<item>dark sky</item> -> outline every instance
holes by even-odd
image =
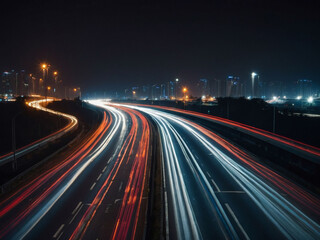
[[[304,0],[298,1],[250,1],[220,0],[205,5],[199,2],[175,1],[168,3],[161,1],[142,1],[134,3],[120,3],[120,1],[80,1],[76,2],[64,1],[24,1],[20,3],[16,1],[1,5],[1,48],[0,71],[22,68],[34,73],[42,61],[46,61],[57,68],[65,82],[80,86],[87,91],[119,89],[139,84],[163,82],[177,77],[188,81],[203,78],[221,78],[228,74],[238,75],[243,79],[249,78],[250,71],[256,71],[267,81],[278,80],[290,81],[305,78],[320,82],[320,6],[319,1]]]

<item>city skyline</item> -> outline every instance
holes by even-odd
[[[1,72],[13,69],[26,69],[32,73],[44,61],[54,63],[63,75],[66,82],[71,85],[78,85],[90,92],[101,90],[120,91],[124,85],[138,85],[172,79],[177,77],[188,80],[213,77],[220,79],[228,75],[234,75],[246,80],[251,72],[258,72],[265,81],[281,81],[288,82],[303,79],[309,79],[316,83],[319,82],[318,62],[320,34],[317,27],[320,21],[317,12],[320,4],[315,1],[302,2],[294,1],[229,1],[222,3],[214,2],[210,4],[190,3],[176,1],[169,4],[164,3],[110,4],[97,1],[96,2],[59,4],[47,2],[35,5],[24,3],[6,6],[2,18],[3,27],[6,31],[6,37],[1,39],[1,45],[6,46],[3,50],[0,65]],[[15,18],[9,18],[14,14]]]

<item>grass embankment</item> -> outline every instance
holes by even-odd
[[[39,173],[49,169],[65,159],[70,154],[94,131],[101,121],[102,117],[102,112],[93,107],[79,101],[59,101],[48,104],[48,107],[55,110],[73,115],[77,117],[79,122],[77,129],[50,143],[33,152],[18,159],[17,164],[17,169],[13,170],[10,162],[0,168],[0,185],[4,186],[2,190],[7,191],[22,185],[39,175]],[[36,114],[32,115],[36,118],[43,117],[43,119],[48,119],[49,113],[36,110]],[[67,121],[59,117],[54,119],[55,123],[60,127],[55,129],[57,130],[63,127],[62,120],[66,125]],[[2,185],[19,175],[19,179],[15,179],[13,183]],[[41,113],[41,115],[36,115]]]

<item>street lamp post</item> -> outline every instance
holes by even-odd
[[[14,115],[14,117],[12,119],[12,145],[13,155],[12,168],[14,172],[17,168],[16,153],[16,140],[15,121],[16,117],[22,113],[22,111],[21,111]]]
[[[43,71],[43,85],[44,89],[41,89],[45,91],[44,94],[48,93],[47,92],[47,88],[46,90],[47,87],[46,70],[48,70],[48,65],[45,63],[44,62],[41,66],[41,67]]]
[[[255,78],[255,76],[256,76],[258,75],[254,72],[251,73],[252,83],[252,96],[250,97],[254,98],[255,96],[254,88],[255,86],[254,82]]]
[[[184,98],[184,110],[186,107],[186,96],[187,88],[185,87],[183,88]]]
[[[178,84],[179,80],[177,77],[175,80],[175,100],[177,100],[177,93],[178,89],[176,88],[178,88]]]

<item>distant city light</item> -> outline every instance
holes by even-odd
[[[273,96],[273,100],[277,100],[277,97],[275,96]]]
[[[177,82],[180,80],[177,78],[174,80]]]
[[[251,75],[252,79],[253,78],[257,75],[255,72],[252,72]]]
[[[283,99],[286,99],[288,97],[284,96],[283,95]]]
[[[302,99],[302,96],[296,96],[298,97],[295,99],[300,100]]]
[[[203,94],[202,99],[205,99],[207,97],[204,95]]]
[[[311,96],[307,99],[308,103],[312,103],[313,101],[313,97]]]

